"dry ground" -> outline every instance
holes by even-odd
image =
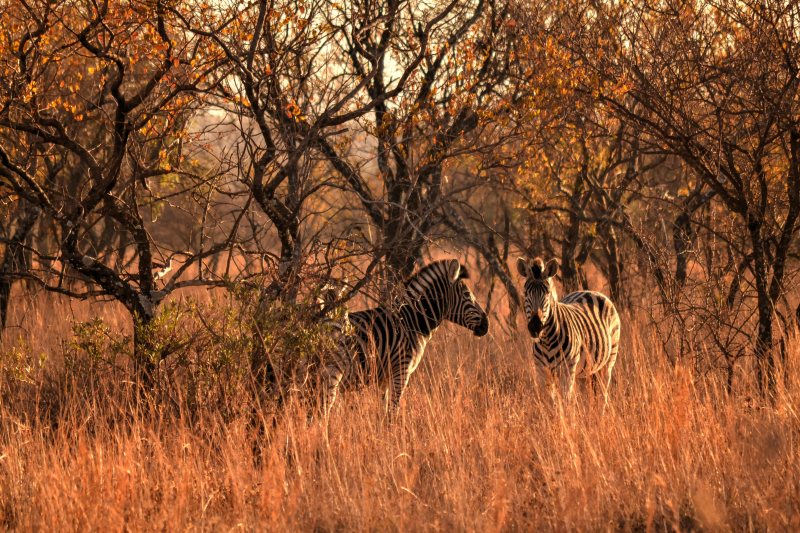
[[[717,376],[697,376],[687,364],[669,365],[655,334],[625,318],[623,347],[614,380],[611,406],[604,414],[592,398],[580,397],[576,406],[562,407],[536,391],[525,335],[513,338],[498,329],[483,339],[472,339],[453,327],[444,327],[430,343],[425,362],[413,377],[396,422],[385,421],[375,390],[346,394],[326,426],[294,400],[264,435],[251,428],[249,416],[207,410],[193,417],[164,406],[140,415],[114,399],[115,384],[101,384],[92,395],[61,390],[58,410],[48,409],[52,388],[37,380],[44,372],[4,376],[0,426],[0,527],[21,530],[343,530],[747,530],[800,531],[800,376],[794,367],[774,407],[754,400],[750,385],[740,379],[735,397],[727,397]],[[49,309],[28,309],[24,324],[1,349],[6,362],[18,337],[26,338],[28,355],[59,353],[71,318],[88,319],[98,308],[80,307],[71,314],[56,298]],[[126,328],[124,317],[114,309],[103,311],[119,330]],[[246,394],[232,402],[249,402]]]

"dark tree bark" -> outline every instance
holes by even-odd
[[[626,305],[625,294],[623,287],[622,279],[624,266],[619,249],[619,245],[615,229],[611,225],[607,225],[602,229],[604,248],[603,250],[606,261],[606,271],[609,284],[610,294],[613,302],[620,307]]]
[[[2,336],[7,320],[7,314],[10,301],[10,296],[13,282],[21,275],[26,274],[30,265],[26,264],[26,257],[24,246],[39,215],[40,210],[37,206],[21,201],[14,218],[16,219],[16,228],[13,234],[5,244],[5,251],[0,268],[0,336]]]
[[[680,211],[673,224],[673,247],[675,252],[676,262],[674,281],[678,290],[682,289],[685,285],[688,272],[688,262],[694,247],[697,235],[695,228],[692,222],[692,218],[696,212],[714,198],[715,193],[711,191],[703,192],[704,182],[699,181],[695,189],[685,200]]]

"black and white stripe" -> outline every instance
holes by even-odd
[[[572,394],[576,377],[598,379],[606,401],[613,368],[618,355],[620,334],[620,320],[614,304],[603,294],[590,291],[572,292],[559,301],[552,279],[558,269],[558,262],[553,258],[545,266],[541,258],[536,258],[530,263],[521,257],[517,264],[519,272],[525,279],[525,300],[524,304],[528,331],[534,340],[533,355],[541,378],[555,377],[560,380],[563,392],[568,399]]]
[[[410,376],[421,361],[426,344],[443,321],[447,320],[469,329],[478,337],[488,333],[488,320],[487,316],[464,281],[468,276],[466,269],[456,260],[443,260],[427,265],[405,282],[405,290],[396,305],[390,308],[386,306],[350,313],[340,340],[339,357],[325,367],[326,395],[326,411],[333,405],[340,387],[373,381],[388,389],[393,409],[397,407]]]

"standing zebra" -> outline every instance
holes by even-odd
[[[384,306],[350,313],[339,343],[338,358],[325,367],[324,376],[327,390],[326,409],[328,413],[335,401],[338,388],[360,382],[376,381],[389,391],[392,408],[396,410],[409,379],[421,360],[426,345],[433,333],[445,319],[471,330],[477,337],[488,333],[488,318],[463,280],[468,278],[468,271],[456,260],[442,260],[427,265],[405,282],[405,290],[394,308]]]
[[[569,293],[560,303],[552,279],[558,269],[558,262],[553,258],[545,266],[541,258],[537,258],[531,263],[520,257],[517,264],[519,272],[526,279],[524,288],[525,298],[524,305],[528,331],[534,340],[533,355],[542,382],[551,376],[559,378],[565,397],[570,399],[577,375],[589,380],[593,377],[599,381],[606,403],[613,368],[618,354],[620,331],[620,319],[613,303],[604,295],[597,292],[583,291]]]

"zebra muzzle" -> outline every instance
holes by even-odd
[[[537,316],[533,316],[528,322],[527,327],[531,337],[535,338],[539,338],[543,328],[542,322]]]
[[[486,335],[488,332],[489,323],[488,321],[488,317],[484,315],[481,320],[477,327],[473,331],[475,336],[480,337]]]

